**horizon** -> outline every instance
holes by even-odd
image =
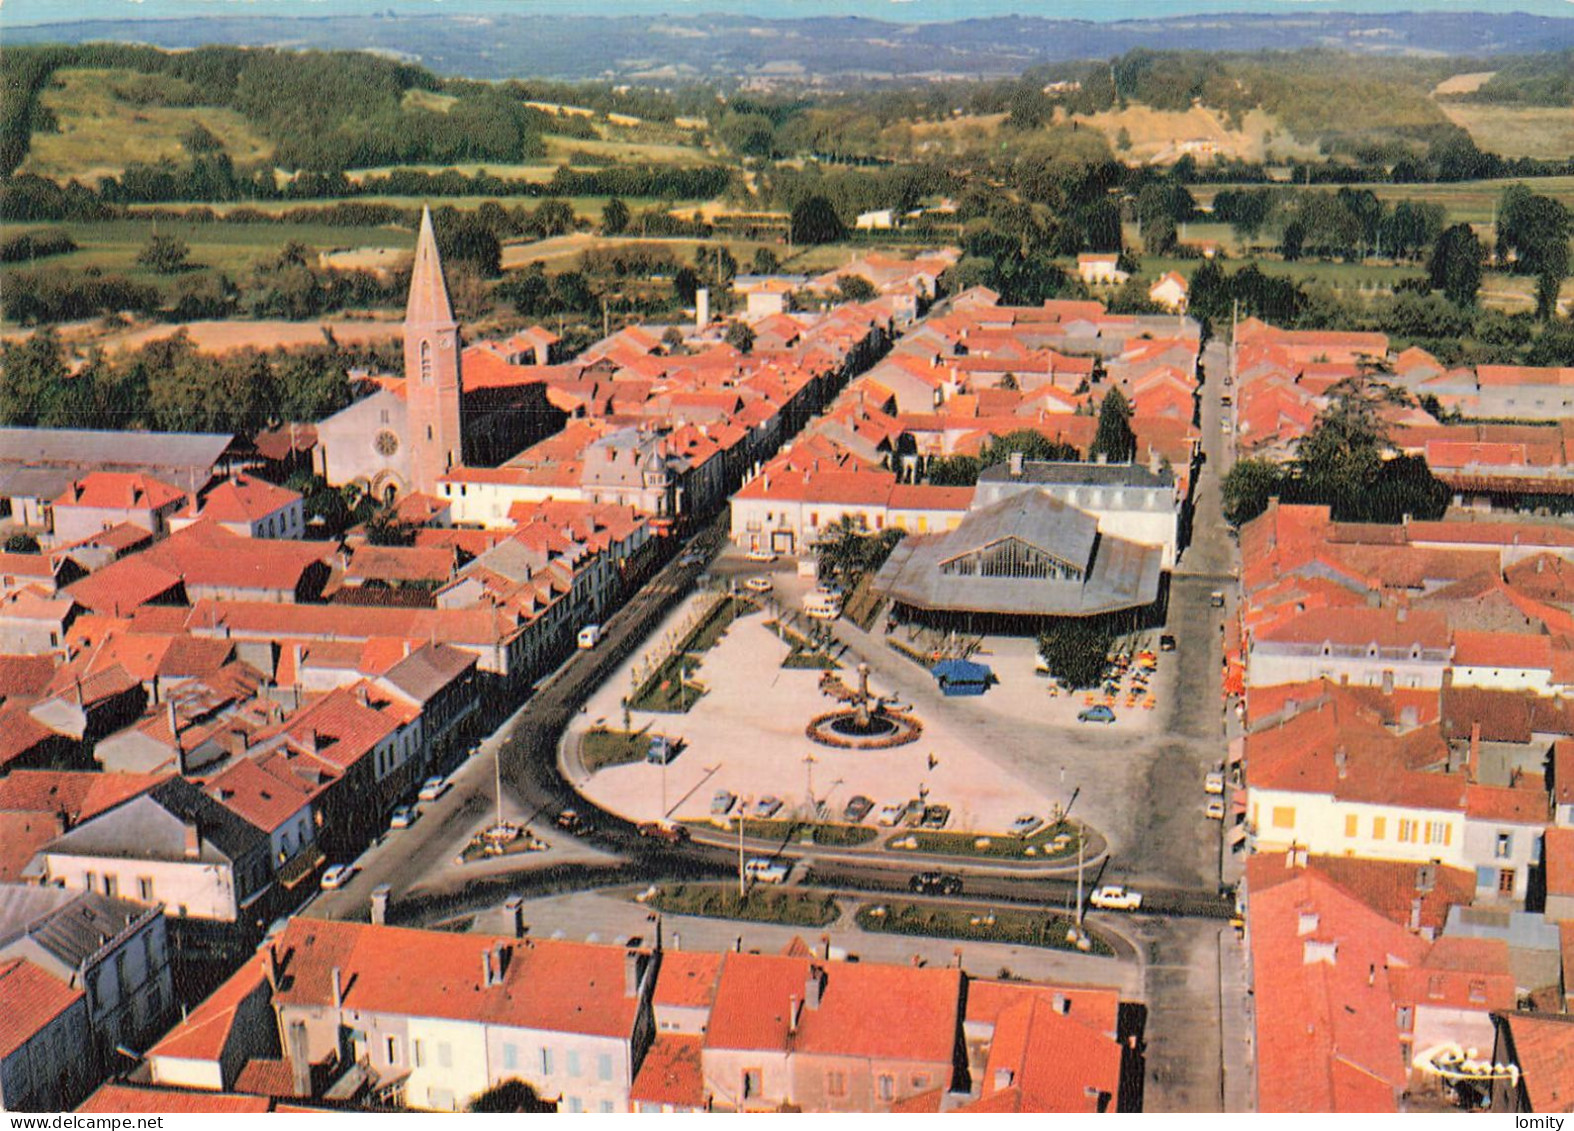
[[[1165,19],[1252,15],[1294,15],[1513,14],[1562,19],[1574,18],[1574,0],[1296,0],[1080,0],[1055,0],[1046,4],[1023,0],[785,0],[540,0],[380,0],[372,5],[360,0],[77,0],[68,19],[53,0],[10,0],[0,8],[0,26],[68,26],[99,22],[155,22],[215,19],[325,19],[379,17],[390,12],[401,18],[443,15],[463,19],[542,15],[615,18],[728,16],[775,20],[860,18],[896,24],[939,23],[1014,17],[1110,24]]]

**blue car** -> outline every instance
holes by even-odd
[[[1079,722],[1095,722],[1109,724],[1116,721],[1116,715],[1110,707],[1103,705],[1095,705],[1080,712],[1077,717]]]

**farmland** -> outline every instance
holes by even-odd
[[[126,70],[82,68],[58,71],[52,88],[42,94],[41,105],[57,126],[55,131],[36,130],[29,156],[21,171],[48,177],[72,178],[95,185],[104,177],[120,175],[130,162],[152,163],[165,158],[184,158],[182,137],[199,125],[215,136],[238,164],[267,160],[272,148],[235,111],[216,107],[163,105],[163,101],[181,97],[175,80]]]

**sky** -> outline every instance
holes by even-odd
[[[160,19],[176,17],[256,15],[289,16],[365,15],[382,11],[406,13],[445,12],[460,16],[508,12],[586,15],[698,14],[715,11],[766,18],[854,15],[899,22],[945,21],[1014,14],[1104,22],[1137,18],[1157,18],[1219,12],[1350,12],[1377,13],[1398,11],[1515,12],[1574,18],[1574,0],[68,0],[4,0],[0,5],[0,26],[98,19]]]

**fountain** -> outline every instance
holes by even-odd
[[[910,715],[892,710],[888,698],[871,694],[868,684],[869,668],[866,662],[858,665],[859,684],[856,691],[849,689],[828,672],[821,682],[822,691],[847,703],[844,708],[818,716],[806,727],[806,734],[812,740],[823,745],[846,749],[884,749],[916,741],[922,732],[922,724]]]

